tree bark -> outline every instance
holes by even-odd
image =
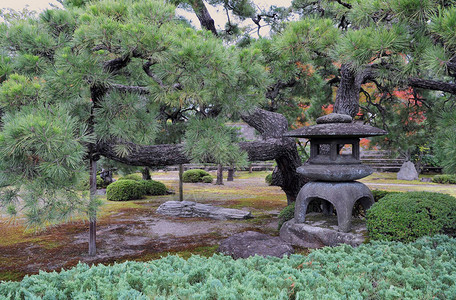
[[[142,179],[145,180],[151,180],[152,178],[151,179],[150,171],[148,167],[144,167],[141,171],[142,175]]]
[[[429,80],[418,78],[410,78],[409,80],[409,84],[411,87],[418,88],[433,90],[451,93],[451,94],[456,95],[456,84],[439,81]]]
[[[342,64],[340,72],[340,81],[338,89],[336,94],[336,98],[333,111],[336,113],[345,114],[355,117],[359,110],[359,106],[360,92],[361,86],[367,79],[371,78],[373,74],[373,70],[371,67],[367,67],[363,70],[357,72],[351,69],[351,67],[347,64]]]
[[[211,31],[215,36],[218,36],[217,31],[215,27],[215,23],[205,5],[203,1],[201,0],[192,0],[190,3],[199,21],[200,21],[201,27]]]
[[[222,164],[218,164],[217,169],[217,176],[216,183],[214,184],[219,185],[223,185],[223,168]]]
[[[235,169],[234,166],[231,166],[228,168],[227,181],[234,181],[234,173]]]

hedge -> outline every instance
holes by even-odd
[[[406,192],[402,193],[389,194],[373,205],[367,212],[367,218],[366,222],[369,236],[373,239],[377,239],[408,242],[416,239],[422,236],[444,233],[454,234],[456,231],[456,198],[446,194],[427,192]]]
[[[445,174],[443,175],[437,175],[433,176],[432,181],[432,182],[436,183],[445,184],[456,184],[456,175]]]
[[[264,258],[259,256],[235,260],[228,256],[218,255],[208,258],[193,256],[186,260],[176,256],[168,256],[161,259],[147,262],[126,262],[109,266],[100,264],[91,267],[81,263],[72,269],[51,273],[41,272],[37,275],[27,276],[20,282],[0,282],[0,298],[13,299],[285,299],[453,299],[456,294],[456,240],[447,236],[440,236],[422,238],[413,243],[405,244],[398,242],[376,241],[354,248],[350,246],[328,247],[311,252],[308,256],[292,255],[287,258]]]

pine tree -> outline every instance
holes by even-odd
[[[261,100],[261,90],[266,77],[252,51],[226,47],[210,33],[194,30],[174,17],[174,7],[161,1],[103,0],[89,3],[82,1],[65,1],[65,10],[53,9],[45,11],[36,18],[13,19],[3,26],[0,34],[2,82],[0,86],[0,103],[3,113],[0,139],[2,203],[10,213],[24,212],[31,225],[43,225],[50,221],[59,222],[75,210],[86,212],[90,221],[89,256],[96,253],[96,218],[99,201],[96,196],[96,182],[97,162],[103,154],[103,148],[110,144],[113,157],[121,162],[146,145],[153,145],[158,131],[164,129],[161,116],[171,111],[186,112],[186,118],[199,118],[221,117],[249,109]],[[88,199],[79,198],[76,189],[83,173],[90,171],[90,191]],[[149,164],[129,161],[130,165],[145,166]]]

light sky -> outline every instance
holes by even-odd
[[[19,11],[28,6],[28,10],[33,10],[39,12],[43,10],[51,7],[51,5],[56,5],[57,7],[61,7],[60,3],[55,0],[0,0],[0,8],[10,8]],[[222,29],[227,21],[226,17],[225,12],[214,7],[207,6],[209,11],[211,15],[214,19],[216,24],[219,29]],[[256,5],[262,8],[266,8],[269,6],[273,5],[285,7],[289,7],[292,0],[252,0]],[[182,15],[191,21],[192,25],[198,28],[201,28],[198,20],[194,14],[186,12],[183,10],[178,10],[177,13],[178,15]],[[267,34],[268,29],[265,27],[261,33],[262,35]]]

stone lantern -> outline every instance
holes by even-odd
[[[338,223],[338,231],[349,232],[351,227],[351,218],[354,205],[359,200],[364,209],[368,209],[374,202],[372,194],[368,187],[361,183],[356,181],[373,173],[373,169],[361,163],[360,158],[359,140],[363,137],[386,135],[386,131],[371,126],[354,123],[349,115],[332,113],[317,119],[317,125],[305,127],[289,132],[285,136],[291,137],[308,138],[310,142],[310,157],[304,165],[298,168],[297,172],[312,180],[303,186],[297,197],[295,207],[295,223],[304,223],[308,204],[313,200],[318,199],[324,200],[323,212],[329,214],[331,208],[330,203],[336,208]]]

